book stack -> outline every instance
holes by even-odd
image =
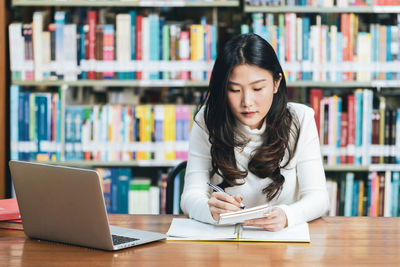
[[[13,198],[9,199],[1,199],[0,202],[0,229],[6,229],[23,230],[22,222],[19,210],[18,204],[16,198]]]

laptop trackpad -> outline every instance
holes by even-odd
[[[129,237],[140,239],[145,238],[145,239],[149,238],[153,235],[160,235],[157,233],[146,231],[129,228],[125,228],[121,227],[113,226],[110,225],[110,230],[111,234],[116,235],[124,236]]]

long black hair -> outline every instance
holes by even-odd
[[[249,171],[261,178],[269,178],[273,181],[262,191],[269,201],[280,194],[285,178],[280,172],[280,166],[286,151],[288,152],[288,160],[284,163],[283,168],[287,166],[295,153],[300,129],[298,121],[287,107],[287,89],[284,74],[275,52],[269,43],[256,34],[241,34],[229,40],[217,58],[213,68],[206,97],[199,107],[205,106],[204,115],[205,123],[209,133],[209,141],[211,145],[212,169],[210,175],[218,174],[231,186],[241,184],[236,180],[245,178]],[[248,170],[242,171],[238,169],[234,153],[234,147],[242,147],[247,143],[235,137],[236,120],[229,107],[227,99],[228,81],[233,68],[242,64],[253,65],[271,72],[275,84],[281,78],[278,90],[274,95],[272,104],[266,116],[266,126],[263,143],[254,153],[248,164]],[[290,141],[291,137],[295,142]]]

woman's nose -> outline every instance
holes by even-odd
[[[242,99],[242,105],[246,107],[252,106],[253,104],[253,95],[251,91],[250,90],[246,90],[243,92]]]

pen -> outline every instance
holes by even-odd
[[[212,182],[207,182],[207,183],[213,190],[218,192],[222,192],[226,193],[223,189],[218,186],[211,183]],[[245,206],[242,202],[240,203],[241,209],[245,209]]]

